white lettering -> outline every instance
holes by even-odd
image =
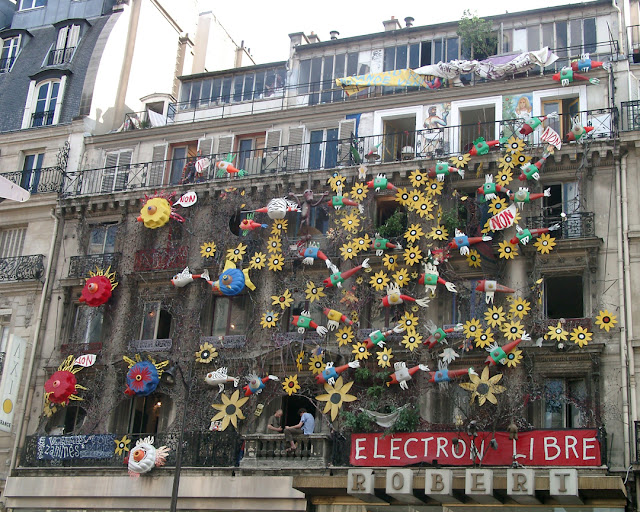
[[[460,439],[456,447],[455,443],[452,447],[452,456],[457,459],[461,458],[465,455],[466,451],[466,445],[464,441]],[[458,447],[462,447],[460,449],[460,453],[461,454],[457,455]]]
[[[402,440],[399,438],[392,438],[391,441],[390,453],[390,457],[388,458],[395,460],[400,460],[400,456],[394,456],[394,452],[400,450],[400,446],[395,446],[396,442],[400,443]]]
[[[375,458],[379,458],[384,459],[386,455],[382,454],[383,455],[378,454],[378,443],[379,439],[380,438],[376,437],[374,439],[374,453],[373,457]]]
[[[355,459],[358,460],[365,459],[367,458],[366,454],[362,456],[359,453],[365,451],[365,446],[361,446],[361,442],[362,444],[366,443],[366,439],[361,438],[357,438],[355,442]]]
[[[416,455],[409,455],[408,451],[407,450],[408,444],[411,442],[418,442],[418,439],[416,438],[410,438],[406,440],[404,447],[404,453],[407,458],[412,459],[418,458],[418,456]]]
[[[543,440],[544,444],[545,460],[554,460],[560,456],[561,450],[557,443],[557,439],[553,437],[544,437]],[[549,448],[554,448],[556,453],[552,457],[549,452]]]
[[[565,459],[569,459],[570,455],[569,454],[569,450],[572,450],[574,455],[576,459],[579,459],[579,457],[575,447],[577,443],[577,439],[573,436],[571,436],[567,435],[565,439]]]
[[[435,438],[431,437],[428,437],[421,440],[424,442],[424,457],[428,457],[428,447],[429,441],[433,440]]]
[[[441,437],[437,438],[437,451],[436,458],[440,457],[441,450],[445,457],[449,457],[445,449],[447,445],[448,441],[448,439],[444,437]]]
[[[587,456],[587,450],[595,450],[596,448],[595,442],[596,443],[597,439],[595,438],[586,438],[584,439],[583,440],[583,454],[582,459],[585,460],[595,460],[596,458],[595,454],[592,456]],[[595,443],[593,444],[587,444],[590,442]]]

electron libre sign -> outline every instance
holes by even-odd
[[[574,430],[540,430],[518,433],[518,440],[510,440],[507,432],[495,432],[495,438],[498,444],[497,450],[490,447],[490,442],[494,434],[490,432],[478,432],[477,436],[473,437],[463,432],[421,432],[383,436],[382,434],[352,434],[350,463],[355,466],[404,466],[421,463],[432,463],[436,461],[440,465],[464,466],[479,462],[484,466],[510,466],[514,461],[526,466],[601,466],[600,443],[595,429],[576,429]]]

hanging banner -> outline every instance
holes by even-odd
[[[475,438],[463,432],[421,432],[389,435],[377,434],[352,434],[350,463],[355,466],[404,466],[425,463],[433,464],[436,460],[439,465],[472,466],[474,462],[487,466],[495,465],[510,466],[515,462],[525,466],[601,466],[601,448],[596,429],[576,429],[559,431],[541,430],[518,433],[518,439],[510,440],[507,432],[496,432],[497,450],[490,445],[494,432],[478,432]]]
[[[425,77],[422,76],[409,69],[398,70],[355,76],[345,77],[336,79],[336,84],[344,90],[347,95],[351,95],[371,86],[391,86],[398,87],[425,86]]]
[[[489,226],[492,231],[497,231],[505,229],[512,226],[514,224],[517,210],[516,206],[517,205],[513,204],[507,208],[489,219]]]
[[[117,437],[113,434],[94,434],[92,435],[38,437],[37,444],[37,460],[44,460],[94,459],[105,459],[113,457],[114,453],[114,442]]]
[[[541,136],[541,140],[553,146],[558,150],[560,150],[562,145],[562,141],[560,135],[554,130],[550,127],[547,127],[544,131]]]
[[[5,358],[0,385],[0,431],[11,432],[15,407],[18,396],[26,352],[26,340],[14,334],[9,343]]]

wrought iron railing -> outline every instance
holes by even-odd
[[[123,129],[127,131],[138,129],[143,129],[166,125],[166,117],[165,115],[148,110],[138,112],[132,112],[125,114],[125,119]]]
[[[52,125],[55,113],[55,110],[49,110],[51,111],[36,112],[32,113],[31,118],[31,127],[35,127]]]
[[[128,454],[125,450],[120,454],[115,453],[116,443],[104,436],[110,442],[111,454],[103,452],[99,458],[90,457],[91,453],[86,453],[89,457],[83,457],[83,450],[51,450],[42,448],[52,446],[78,446],[73,436],[27,436],[18,467],[119,467],[123,469],[123,474],[127,474],[124,459]],[[181,467],[237,467],[242,443],[240,435],[232,428],[222,432],[184,432]],[[154,436],[154,447],[167,446],[169,450],[165,465],[171,467],[176,466],[176,452],[180,437],[180,433],[158,433],[154,434],[126,434],[131,441],[128,445],[130,451],[135,445],[136,440],[150,436]],[[125,434],[115,434],[112,438],[120,440]],[[77,455],[72,458],[69,454],[73,452]],[[105,448],[109,444],[101,440]]]
[[[578,212],[565,215],[567,217],[557,216],[545,216],[527,217],[525,224],[527,228],[546,228],[560,223],[560,229],[552,231],[551,235],[556,238],[568,239],[587,238],[595,237],[595,214],[592,212]]]
[[[88,354],[96,354],[100,352],[103,346],[102,342],[91,342],[87,343],[65,343],[60,346],[60,352],[64,355],[75,354],[73,355]]]
[[[135,254],[134,267],[134,271],[138,272],[143,271],[152,271],[165,270],[182,269],[187,266],[188,250],[188,246],[180,246],[175,248],[149,249],[138,250]]]
[[[0,60],[0,73],[2,73],[9,72],[16,58],[16,56],[12,56],[14,57],[2,58]]]
[[[110,267],[112,272],[117,269],[118,261],[121,253],[106,253],[102,254],[99,254],[83,256],[71,256],[68,275],[69,278],[77,278],[88,277],[90,271],[94,271],[97,269],[101,269],[105,270]]]
[[[74,54],[76,47],[67,47],[69,48],[58,49],[52,48],[48,55],[47,62],[47,66],[58,65],[70,62]]]
[[[41,279],[44,275],[44,255],[34,255],[5,258],[0,258],[0,282],[34,280]]]
[[[59,167],[49,167],[38,169],[6,172],[0,173],[1,176],[27,190],[32,194],[53,192],[58,193],[61,189],[63,178],[63,173]]]
[[[640,130],[640,100],[621,102],[621,131],[633,131]]]

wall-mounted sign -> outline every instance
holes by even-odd
[[[97,434],[93,435],[63,436],[38,437],[36,454],[38,460],[88,459],[89,458],[102,459],[114,457],[114,443],[116,436],[112,434]]]
[[[129,342],[128,347],[130,352],[160,352],[169,351],[172,346],[172,339],[147,339],[145,340],[136,340]]]
[[[491,230],[496,231],[502,230],[512,226],[515,220],[517,209],[515,204],[513,204],[488,220]]]
[[[14,334],[9,342],[5,359],[0,386],[0,431],[11,432],[15,407],[23,369],[26,352],[26,340]]]
[[[600,443],[595,429],[577,429],[560,431],[540,430],[518,433],[518,440],[510,440],[507,432],[496,432],[497,450],[490,447],[493,432],[479,432],[475,438],[461,432],[421,432],[383,436],[382,434],[352,434],[350,461],[354,466],[405,466],[424,462],[431,463],[437,460],[439,465],[463,466],[481,462],[483,466],[501,465],[510,466],[515,462],[527,466],[601,466]]]

